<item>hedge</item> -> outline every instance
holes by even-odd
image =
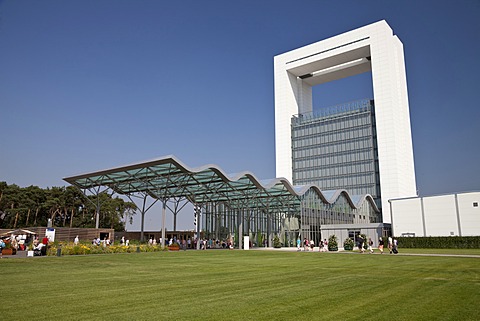
[[[163,248],[159,245],[154,246],[145,244],[134,244],[129,246],[119,245],[111,245],[106,247],[93,245],[88,243],[83,243],[76,245],[70,243],[60,242],[53,242],[48,246],[47,255],[49,256],[53,256],[57,255],[57,249],[61,249],[61,255],[76,255],[99,254],[124,253],[145,252],[149,252],[166,251],[169,249],[167,247]]]
[[[399,247],[408,248],[442,248],[463,249],[480,248],[480,236],[466,236],[462,237],[458,236],[452,236],[450,237],[396,237]]]

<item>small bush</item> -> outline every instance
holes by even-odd
[[[343,245],[344,249],[345,250],[352,251],[354,247],[354,243],[352,239],[351,238],[347,238],[344,241]]]
[[[278,235],[275,235],[275,236],[273,240],[273,244],[274,248],[280,248],[282,247],[282,243],[281,243],[279,238]]]
[[[328,244],[328,250],[331,251],[338,251],[338,244],[336,235],[332,235],[329,237]]]

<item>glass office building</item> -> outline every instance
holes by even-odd
[[[249,235],[252,247],[272,246],[273,235],[277,235],[285,248],[295,246],[297,238],[313,240],[317,246],[321,240],[328,238],[329,234],[322,231],[322,226],[344,224],[357,224],[354,226],[365,226],[364,232],[371,228],[372,223],[379,223],[381,219],[380,213],[375,209],[372,198],[350,196],[347,192],[333,191],[326,191],[320,193],[313,188],[308,188],[298,197],[290,197],[272,206],[266,206],[257,200],[255,204],[231,202],[220,203],[212,202],[205,203],[202,208],[201,224],[203,232],[202,236],[208,239],[223,240],[233,238],[237,248],[242,235]],[[335,200],[330,203],[324,199]]]
[[[315,184],[323,190],[332,190],[345,189],[352,195],[361,195],[370,194],[374,199],[378,207],[381,208],[380,193],[380,181],[376,130],[375,123],[375,110],[373,100],[362,100],[326,108],[309,113],[296,115],[291,118],[293,185]]]

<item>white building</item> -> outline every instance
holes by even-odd
[[[384,20],[279,55],[274,57],[275,99],[276,177],[284,177],[292,182],[292,152],[291,119],[295,115],[313,112],[312,87],[335,80],[370,71],[372,75],[375,110],[379,181],[381,192],[381,205],[383,212],[383,222],[390,223],[389,199],[394,198],[416,196],[416,187],[407,90],[403,51],[403,45]]]
[[[392,217],[392,231],[395,236],[476,236],[480,235],[480,192],[466,192],[462,193],[436,196],[395,199],[390,200],[391,213]]]

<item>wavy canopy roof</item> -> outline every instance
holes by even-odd
[[[322,191],[316,185],[292,186],[286,178],[278,178],[267,180],[259,180],[250,172],[246,171],[234,174],[226,174],[219,166],[210,164],[195,168],[189,168],[172,155],[153,160],[64,178],[65,181],[83,190],[95,190],[101,187],[108,187],[118,194],[127,195],[138,193],[147,194],[154,198],[164,201],[174,198],[185,198],[194,203],[217,202],[227,202],[240,204],[244,207],[254,206],[259,207],[287,207],[299,205],[303,197],[311,192],[316,193],[324,203],[333,204],[343,194],[352,208],[359,208],[365,201],[369,202],[376,211],[378,210],[371,196],[367,195],[351,197],[346,190]]]

